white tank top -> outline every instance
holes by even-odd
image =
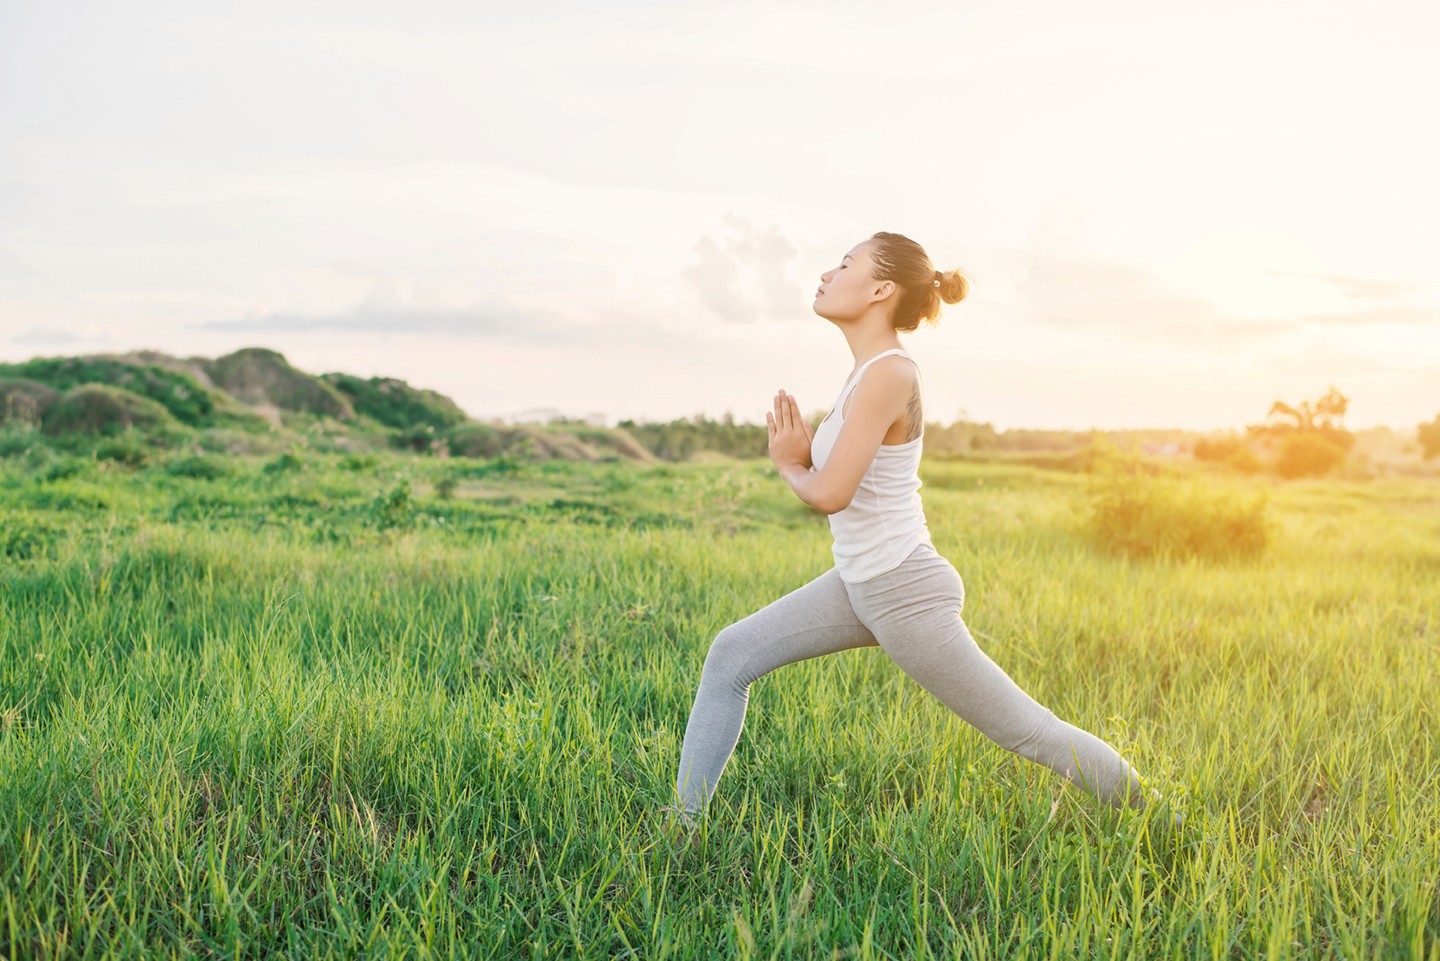
[[[919,492],[921,484],[918,472],[923,435],[900,445],[881,445],[848,507],[828,517],[834,540],[832,551],[840,577],[849,584],[864,581],[896,568],[919,544],[931,542]],[[843,387],[830,415],[817,427],[812,444],[812,463],[817,471],[825,466],[843,421],[844,403],[869,365],[882,357],[895,353],[915,362],[903,349],[895,348],[881,352],[860,366]]]

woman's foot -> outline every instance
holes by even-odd
[[[657,814],[661,815],[658,827],[660,832],[673,841],[686,840],[699,828],[699,821],[698,817],[682,808],[673,806],[665,806],[658,809]]]

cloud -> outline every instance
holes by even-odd
[[[1411,292],[1415,285],[1407,282],[1374,280],[1335,274],[1319,274],[1289,271],[1271,271],[1272,275],[1304,278],[1318,280],[1339,287],[1344,295],[1353,299],[1363,299],[1378,300],[1395,298]]]
[[[521,308],[499,302],[459,307],[383,302],[371,299],[345,311],[309,315],[279,310],[245,317],[188,324],[190,328],[214,331],[261,331],[302,332],[327,330],[387,335],[394,334],[458,337],[554,346],[672,345],[680,339],[675,332],[640,319],[620,317],[587,322],[572,321],[553,311],[535,307]]]
[[[248,316],[244,318],[203,322],[189,325],[194,328],[224,331],[301,331],[332,330],[375,333],[404,332],[408,333],[486,337],[530,341],[565,340],[564,330],[553,318],[522,315],[518,312],[488,308],[387,308],[362,305],[346,311],[331,314],[309,315],[280,311]]]
[[[757,228],[745,217],[726,215],[722,220],[739,235],[718,239],[703,236],[692,248],[699,254],[699,263],[685,269],[682,275],[693,284],[703,303],[726,321],[740,323],[793,317],[802,301],[798,285],[788,274],[788,266],[800,253],[775,226]]]
[[[1206,299],[1169,284],[1149,271],[1131,265],[1054,257],[1031,252],[1026,259],[1024,272],[1017,284],[1023,296],[1027,318],[1038,323],[1074,330],[1104,331],[1161,341],[1223,339],[1230,344],[1237,338],[1263,337],[1297,328],[1296,320],[1225,317]]]
[[[1390,324],[1411,325],[1440,324],[1440,308],[1405,306],[1377,307],[1359,311],[1332,313],[1315,313],[1303,315],[1298,318],[1301,322],[1331,326],[1366,326],[1374,324]]]
[[[12,337],[11,342],[18,345],[33,345],[37,346],[60,345],[67,345],[85,342],[88,338],[69,330],[40,328],[31,328]]]

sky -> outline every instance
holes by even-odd
[[[524,417],[540,410],[610,422],[708,416],[760,423],[780,388],[816,416],[828,410],[855,361],[839,329],[810,309],[820,275],[874,231],[896,231],[921,242],[939,269],[964,271],[973,291],[902,342],[921,365],[927,421],[983,420],[1002,428],[1234,428],[1263,420],[1272,402],[1317,399],[1333,385],[1351,399],[1347,425],[1410,428],[1440,412],[1440,132],[1431,115],[1440,80],[1440,6],[1427,2],[1152,2],[628,3],[318,3],[307,0],[229,4],[7,0],[0,4],[0,360],[139,350],[214,357],[248,345],[278,349],[300,370],[395,377],[451,395],[473,418]]]

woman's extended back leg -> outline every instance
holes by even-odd
[[[1129,763],[1106,741],[1063,720],[1030,696],[977,646],[961,616],[963,584],[951,564],[932,550],[920,549],[895,570],[850,588],[852,605],[877,638],[880,646],[908,675],[940,699],[951,710],[1001,746],[1075,780],[1092,793],[1116,806],[1142,806],[1141,782]]]

